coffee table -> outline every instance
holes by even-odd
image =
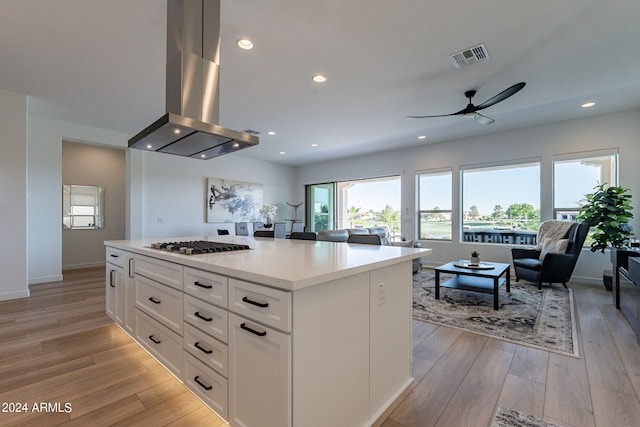
[[[493,293],[494,299],[494,310],[499,310],[499,288],[506,283],[506,291],[510,293],[510,264],[486,262],[482,262],[479,266],[461,267],[456,265],[463,265],[468,264],[468,261],[452,261],[448,263],[440,266],[435,269],[435,299],[440,299],[440,287],[454,288],[487,293]],[[454,277],[440,284],[440,273],[445,273],[456,274]],[[501,277],[504,273],[505,277]]]

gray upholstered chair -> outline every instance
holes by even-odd
[[[236,222],[235,225],[235,234],[239,236],[248,236],[248,223],[246,222]]]
[[[322,230],[318,231],[318,240],[321,241],[344,242],[348,240],[349,236],[349,232],[344,229],[338,229],[334,230]]]
[[[286,223],[282,222],[283,223],[274,223],[273,225],[274,237],[277,238],[282,238],[282,239],[286,238]]]

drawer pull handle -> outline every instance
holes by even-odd
[[[213,386],[203,383],[199,378],[199,376],[195,376],[194,379],[195,382],[203,388],[208,391],[212,389],[213,387]]]
[[[110,254],[110,257],[117,258],[120,256],[115,254]]]
[[[206,354],[212,354],[213,352],[213,350],[205,348],[202,346],[201,346],[199,342],[196,342],[194,345],[195,347]]]
[[[241,328],[258,336],[264,336],[268,333],[265,331],[260,332],[245,325],[247,324],[243,323],[240,326]]]
[[[152,335],[151,334],[148,338],[152,341],[157,344],[160,344],[161,342],[162,341],[157,339]]]
[[[162,302],[154,297],[149,297],[148,300],[155,304],[159,304]]]
[[[114,274],[115,270],[110,270],[109,275],[109,283],[110,287],[115,288],[113,277],[113,272]]]
[[[242,299],[243,302],[257,306],[261,308],[265,308],[269,306],[269,303],[263,303],[255,301],[252,300],[245,296]]]
[[[198,310],[197,312],[194,313],[195,316],[205,321],[210,322],[212,321],[212,317],[206,317],[200,314]]]
[[[195,280],[194,285],[197,286],[207,289],[212,289],[213,286],[208,284],[203,284],[198,281],[196,281]]]

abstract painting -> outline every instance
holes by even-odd
[[[245,222],[261,221],[259,211],[263,201],[263,190],[261,184],[228,180],[217,178],[208,178],[207,183],[207,222]]]

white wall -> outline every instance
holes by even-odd
[[[137,150],[126,150],[126,237],[130,239],[215,234],[216,224],[205,224],[206,177],[217,177],[235,180],[262,183],[264,190],[264,202],[279,205],[278,221],[285,217],[285,202],[294,200],[295,168],[245,158],[237,153],[205,161]],[[62,280],[62,238],[61,221],[62,199],[62,140],[125,148],[130,135],[29,115],[27,150],[28,178],[28,238],[27,251],[29,284]]]
[[[415,177],[416,171],[435,168],[450,167],[453,171],[454,198],[452,207],[454,218],[459,217],[460,210],[459,177],[460,166],[535,157],[542,159],[541,195],[541,213],[543,219],[552,219],[552,156],[558,154],[619,147],[620,159],[620,184],[631,189],[634,207],[640,206],[640,168],[637,163],[640,158],[640,108],[627,111],[539,126],[439,144],[427,144],[423,147],[388,152],[301,167],[298,174],[299,183],[298,198],[303,197],[303,185],[308,184],[398,174],[402,176],[402,235],[408,239],[416,237],[416,192]],[[454,259],[467,257],[472,248],[479,250],[485,260],[511,262],[510,252],[505,246],[459,242],[460,230],[454,227],[452,242],[425,241],[423,246],[433,248],[433,253],[424,259],[428,264],[435,265]],[[574,278],[596,283],[601,281],[602,269],[609,268],[609,256],[584,249],[574,273]],[[636,217],[631,224],[640,235],[640,214],[636,213]]]
[[[0,158],[0,234],[2,238],[4,247],[0,259],[0,300],[25,297],[29,295],[26,279],[27,275],[27,229],[26,225],[27,211],[27,159],[26,155],[27,123],[27,96],[0,90]]]
[[[233,228],[233,224],[206,223],[207,177],[220,178],[258,183],[263,185],[263,203],[278,205],[277,221],[283,221],[287,212],[285,203],[294,201],[295,168],[269,163],[232,154],[209,160],[190,159],[158,153],[142,152],[142,169],[145,173],[137,178],[143,182],[137,187],[142,188],[142,217],[138,224],[142,230],[132,230],[132,234],[139,238],[194,236],[203,235],[217,235],[217,228]]]
[[[126,183],[125,150],[93,145],[63,141],[62,146],[62,184],[87,185],[104,187],[105,191],[104,196],[104,227],[100,229],[62,229],[62,270],[99,266],[105,263],[105,255],[104,240],[117,240],[125,238],[125,212]]]
[[[28,235],[27,253],[28,263],[28,283],[31,284],[62,280],[62,230],[61,223],[62,201],[62,140],[100,144],[119,147],[126,147],[127,135],[115,132],[29,115],[27,148],[28,186],[28,215],[27,219]]]

